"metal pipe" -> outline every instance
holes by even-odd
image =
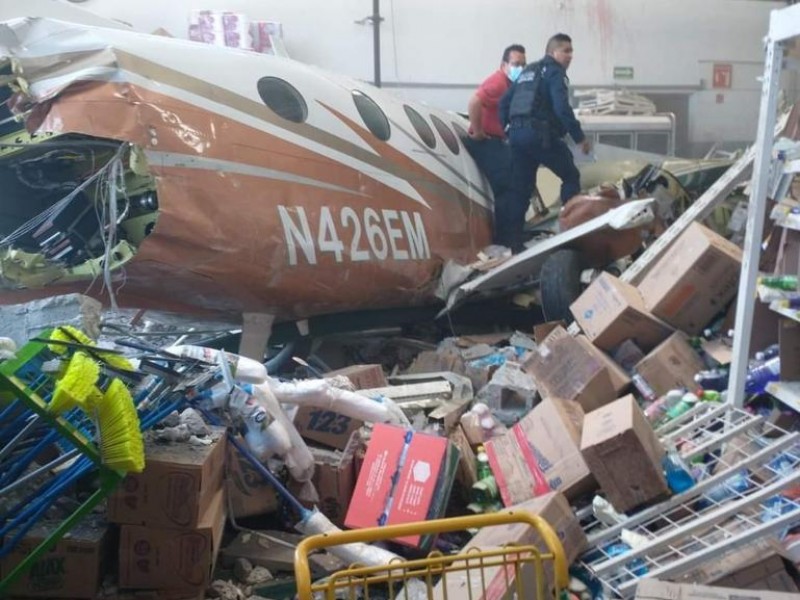
[[[373,0],[373,13],[371,17],[373,28],[373,48],[374,70],[374,85],[377,87],[381,87],[381,59],[380,36],[380,26],[381,22],[380,7],[380,0]]]

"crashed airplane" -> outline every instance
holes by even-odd
[[[181,40],[39,18],[24,18],[0,23],[3,107],[0,117],[0,171],[4,198],[0,210],[0,301],[13,302],[71,291],[84,292],[122,306],[201,314],[265,313],[279,320],[303,319],[319,314],[430,304],[445,262],[469,263],[491,240],[492,198],[488,185],[463,145],[467,122],[455,114],[403,101],[374,87],[286,59]]]

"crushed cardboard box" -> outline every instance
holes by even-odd
[[[121,587],[139,589],[204,589],[211,581],[217,555],[221,545],[226,516],[225,489],[218,489],[195,528],[189,529],[170,529],[162,527],[146,527],[134,525],[123,525],[120,530],[119,565],[119,582]]]
[[[158,526],[193,529],[197,527],[201,517],[206,513],[218,490],[222,488],[227,445],[224,427],[211,427],[213,444],[206,447],[184,443],[158,443],[150,441],[146,444],[146,469],[140,474],[129,474],[110,497],[108,503],[108,517],[111,522],[152,527]]]
[[[107,572],[106,560],[110,555],[108,546],[111,539],[106,521],[95,516],[90,516],[82,520],[57,542],[54,548],[35,561],[29,570],[7,590],[10,595],[19,597],[91,599],[96,597],[102,576]],[[61,523],[42,522],[36,525],[0,562],[0,581],[7,575]]]
[[[625,513],[638,507],[667,497],[670,492],[663,472],[662,461],[665,451],[641,409],[632,395],[628,395],[606,406],[587,414],[584,420],[581,444],[581,452],[586,462],[608,500],[618,512]]]
[[[513,568],[495,567],[484,568],[481,575],[475,570],[451,573],[435,586],[432,597],[437,600],[448,598],[472,598],[476,600],[510,600],[515,597],[515,580]],[[543,518],[555,532],[561,542],[568,564],[572,563],[587,546],[586,537],[566,498],[557,491],[512,507],[514,512],[528,512]],[[480,530],[468,544],[467,549],[493,550],[509,545],[536,546],[540,552],[547,552],[547,547],[535,529],[522,523],[487,527]],[[521,565],[520,570],[524,590],[537,590],[533,565],[529,563]],[[552,563],[544,562],[546,580],[545,589],[549,590],[554,582]]]
[[[742,251],[738,246],[699,223],[691,223],[649,270],[641,281],[638,287],[647,308],[656,316],[689,335],[699,334],[715,315],[723,311],[736,294],[741,267]]]
[[[706,367],[701,358],[689,343],[686,335],[681,332],[675,332],[651,352],[636,365],[635,369],[657,396],[661,396],[674,389],[682,389],[694,390],[697,386],[693,377]]]
[[[274,489],[265,479],[236,448],[231,445],[227,448],[226,477],[226,490],[228,494],[230,510],[234,519],[268,514],[276,511],[280,505]]]
[[[649,351],[669,336],[673,328],[649,312],[641,295],[636,288],[608,273],[604,272],[594,280],[584,292],[569,308],[582,330],[593,344],[606,351],[612,351],[627,339],[633,339],[642,350]]]
[[[571,336],[561,327],[556,327],[530,356],[523,364],[523,368],[534,377],[542,397],[563,400],[575,401],[583,407],[584,411],[591,411],[617,398],[611,376],[604,360],[589,351],[577,340]]]

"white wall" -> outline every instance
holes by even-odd
[[[547,37],[558,30],[573,35],[576,54],[570,73],[574,87],[614,86],[613,66],[634,67],[634,80],[615,82],[652,92],[672,90],[693,93],[690,137],[699,140],[752,140],[758,101],[756,77],[763,59],[762,40],[767,31],[770,10],[784,6],[783,2],[738,0],[381,0],[383,78],[388,86],[401,88],[407,96],[449,109],[463,110],[472,88],[497,66],[503,47],[515,41],[527,46],[529,60],[540,56]],[[372,0],[137,0],[87,0],[79,5],[104,16],[121,19],[146,32],[163,26],[175,36],[186,37],[188,11],[203,8],[242,11],[253,19],[276,20],[283,22],[288,51],[297,59],[363,79],[372,79],[372,26],[354,23],[372,12]],[[725,94],[724,104],[716,104],[716,91],[701,91],[714,61],[734,64],[733,88]]]

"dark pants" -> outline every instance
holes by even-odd
[[[511,148],[507,142],[498,138],[489,138],[479,141],[468,137],[464,141],[466,147],[481,171],[486,177],[492,190],[494,198],[494,227],[493,242],[505,245],[499,224],[507,220],[506,214],[508,210],[512,178],[512,167]]]
[[[563,204],[580,192],[580,173],[575,165],[571,151],[562,139],[553,137],[546,143],[538,132],[529,127],[512,128],[509,132],[512,160],[512,171],[508,221],[504,226],[508,227],[509,235],[513,243],[520,247],[524,226],[524,219],[536,182],[536,174],[540,165],[547,167],[562,181],[560,199]]]

